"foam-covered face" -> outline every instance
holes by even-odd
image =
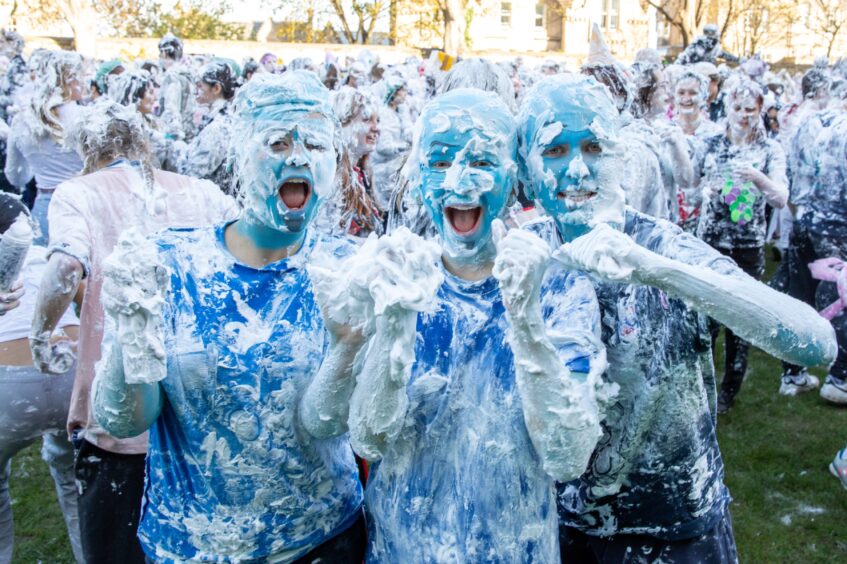
[[[677,113],[681,115],[690,116],[699,112],[701,105],[704,101],[701,96],[701,90],[700,83],[692,78],[681,80],[677,83],[674,94],[674,107]]]
[[[744,91],[730,98],[727,110],[727,117],[730,127],[736,135],[747,135],[758,125],[760,119],[761,106],[757,97]]]
[[[284,112],[269,111],[259,117],[253,134],[244,147],[236,147],[240,163],[245,163],[238,173],[247,217],[280,232],[302,233],[316,214],[320,201],[331,195],[336,169],[337,154],[333,144],[334,126],[329,118],[319,113],[299,110]]]
[[[343,126],[343,132],[345,136],[345,141],[355,161],[357,161],[375,150],[380,135],[379,120],[379,115],[375,112],[360,112],[347,125]]]
[[[658,72],[658,82],[651,96],[650,103],[651,112],[654,114],[661,114],[665,112],[670,101],[669,89],[667,81],[663,78],[663,73]]]
[[[503,103],[492,94],[470,89],[457,89],[432,101],[419,122],[412,157],[418,161],[419,187],[425,207],[441,236],[445,253],[455,260],[467,262],[482,262],[493,257],[492,222],[502,214],[516,182],[516,142],[513,117]]]
[[[555,221],[559,231],[566,241],[584,234],[600,222],[617,227],[623,226],[625,209],[625,196],[620,184],[621,164],[615,142],[618,114],[613,102],[602,88],[591,79],[571,79],[555,77],[541,82],[528,93],[520,112],[521,152],[524,159],[525,189]]]

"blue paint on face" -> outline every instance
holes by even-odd
[[[559,229],[569,240],[586,233],[591,229],[585,223],[570,223],[563,221],[575,209],[597,196],[598,188],[592,179],[597,177],[597,166],[602,149],[598,137],[589,130],[572,131],[564,130],[553,139],[539,148],[545,171],[552,174],[555,180],[555,184],[543,183],[536,185],[535,196],[542,206],[556,221]]]
[[[625,197],[618,179],[622,172],[616,169],[620,162],[613,158],[619,117],[615,106],[603,87],[591,78],[558,76],[542,80],[529,91],[522,105],[519,117],[523,180],[527,195],[535,199],[554,220],[564,240],[569,241],[588,232],[596,223],[605,223],[622,227],[625,207]]]
[[[236,119],[234,123],[234,144],[241,198],[245,209],[245,220],[239,230],[261,247],[290,246],[302,240],[322,201],[333,193],[337,155],[336,143],[340,140],[338,123],[332,116],[328,101],[328,93],[312,74],[295,72],[289,77],[262,78],[256,85],[252,81],[242,89],[243,100],[236,100]]]
[[[492,94],[470,89],[459,89],[441,96],[429,104],[421,117],[420,132],[410,159],[418,160],[419,187],[424,204],[441,237],[445,252],[458,263],[478,263],[491,260],[494,255],[491,226],[494,219],[502,215],[516,182],[516,155],[517,147],[513,118],[503,103]]]

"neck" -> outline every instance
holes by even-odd
[[[737,145],[744,145],[750,143],[752,140],[753,130],[737,130],[729,125],[728,132],[728,137],[732,144]]]
[[[592,229],[588,225],[582,224],[571,224],[557,223],[557,229],[564,242],[568,243],[583,235],[587,234]]]
[[[701,117],[699,111],[692,112],[678,113],[676,115],[677,121],[682,128],[689,134],[693,133],[697,128],[700,122]]]
[[[296,254],[302,246],[306,233],[296,233],[282,232],[249,219],[241,218],[226,228],[225,235],[226,246],[232,255],[242,263],[255,268],[260,268]]]
[[[479,263],[469,262],[467,263],[458,261],[453,257],[443,254],[442,261],[447,271],[457,277],[467,281],[474,282],[486,279],[491,276],[493,267],[493,261],[487,261]]]
[[[449,254],[446,250],[442,255],[442,261],[447,271],[455,276],[467,281],[474,282],[482,280],[491,276],[496,250],[492,241],[488,241],[488,243],[478,252],[470,256],[454,256]]]

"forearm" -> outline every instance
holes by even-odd
[[[82,264],[77,260],[67,255],[60,253],[54,253],[50,258],[46,267],[39,290],[36,305],[31,331],[31,337],[48,339],[58,325],[59,321],[73,300],[81,283],[83,272]]]
[[[833,327],[811,307],[775,290],[743,273],[731,276],[721,274],[704,267],[696,267],[650,253],[649,258],[651,265],[637,272],[637,281],[663,290],[669,294],[684,300],[697,310],[713,318],[733,331],[738,336],[772,355],[789,362],[806,366],[828,365],[835,359],[837,348]]]
[[[329,346],[329,351],[316,376],[309,384],[300,402],[300,422],[304,429],[315,438],[324,439],[340,435],[347,431],[350,401],[355,383],[353,372],[356,356],[361,348],[361,343],[357,341],[353,343],[340,341]]]
[[[113,342],[102,362],[97,365],[97,372],[92,393],[93,413],[96,420],[109,434],[117,438],[125,438],[139,435],[148,429],[160,414],[163,400],[158,382],[137,384],[127,384],[125,378],[121,348],[117,342]]]
[[[789,191],[786,186],[775,182],[766,176],[762,175],[762,178],[756,181],[757,188],[762,192],[768,204],[777,209],[783,208],[788,202]]]
[[[415,332],[417,316],[414,312],[406,312],[395,317],[385,315],[377,318],[377,329],[369,344],[361,372],[357,376],[357,380],[350,402],[349,425],[351,445],[359,455],[369,460],[377,460],[383,456],[387,448],[398,436],[403,426],[408,406],[406,387],[414,360]]]
[[[526,427],[545,471],[558,481],[568,481],[576,478],[584,472],[601,433],[596,388],[597,381],[605,366],[604,354],[592,360],[592,368],[589,376],[572,373],[563,363],[547,334],[539,306],[537,311],[512,322],[510,341],[515,361],[517,385],[520,393]]]

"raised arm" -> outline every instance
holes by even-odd
[[[584,472],[601,433],[599,408],[597,394],[600,377],[605,368],[605,349],[590,337],[570,344],[585,349],[589,362],[580,368],[588,368],[588,372],[573,372],[567,366],[547,329],[541,307],[540,288],[550,254],[548,245],[532,233],[517,229],[504,236],[500,232],[493,275],[498,279],[511,326],[509,337],[515,361],[517,383],[522,403],[527,430],[545,471],[556,480],[567,481],[576,478]],[[598,321],[597,304],[590,284],[585,286],[590,295],[580,295],[576,301],[578,307],[593,309],[593,320]],[[573,318],[576,324],[586,317],[574,312]],[[591,335],[595,327],[585,327],[585,334]],[[502,223],[494,228],[503,230]]]
[[[837,348],[833,327],[811,307],[771,288],[735,268],[729,274],[704,266],[694,266],[662,256],[637,245],[628,236],[603,224],[572,243],[564,245],[556,254],[557,258],[572,267],[592,272],[605,279],[653,286],[685,301],[695,309],[713,318],[747,341],[776,357],[803,366],[829,365],[835,359]],[[716,261],[722,260],[716,251],[712,251]],[[693,239],[692,245],[706,245]]]
[[[163,307],[169,284],[168,270],[159,263],[155,246],[134,229],[123,233],[115,251],[104,263],[101,298],[105,312],[111,322],[106,332],[111,343],[103,361],[97,365],[93,393],[93,413],[99,424],[114,437],[123,438],[139,435],[150,427],[161,412],[163,400],[159,382],[167,376],[167,369],[164,336]]]

